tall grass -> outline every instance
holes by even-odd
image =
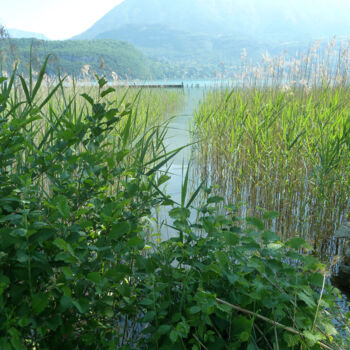
[[[318,252],[330,254],[336,253],[336,245],[331,244],[331,238],[336,228],[345,217],[349,208],[350,162],[350,89],[348,85],[348,47],[339,47],[337,53],[332,52],[335,46],[334,42],[327,46],[325,55],[321,56],[319,49],[314,48],[298,63],[294,60],[287,64],[282,58],[265,60],[265,65],[251,68],[251,72],[246,64],[240,84],[232,90],[220,90],[209,92],[195,117],[195,132],[201,141],[199,154],[200,162],[199,170],[203,178],[209,178],[211,184],[216,184],[228,201],[246,203],[241,206],[241,214],[245,216],[257,215],[260,208],[279,212],[280,216],[271,223],[272,228],[276,229],[283,238],[300,235],[308,240]]]

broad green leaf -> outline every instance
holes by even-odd
[[[145,306],[149,306],[154,305],[154,301],[152,299],[144,298],[146,299],[142,299],[140,303]]]
[[[186,321],[181,321],[183,322],[178,323],[176,327],[178,334],[181,338],[186,338],[190,330],[190,327]]]
[[[0,295],[2,295],[5,289],[7,289],[10,285],[10,279],[6,276],[2,274],[0,274]]]
[[[37,315],[41,313],[45,309],[48,304],[49,300],[48,301],[48,296],[43,294],[36,294],[33,296],[32,303],[32,309],[34,313],[35,314]]]
[[[66,251],[68,250],[68,243],[64,240],[61,238],[56,238],[53,243],[54,245],[63,250]]]
[[[115,89],[111,87],[110,87],[105,90],[101,92],[101,97],[104,97],[113,92],[115,92]]]
[[[131,226],[129,222],[127,221],[123,221],[112,225],[112,227],[109,235],[111,239],[117,240],[118,239],[128,234],[131,230]]]
[[[27,348],[23,345],[22,344],[21,340],[19,335],[15,334],[16,335],[11,335],[10,341],[12,346],[14,349],[15,350],[26,350]]]
[[[107,81],[104,77],[99,78],[96,74],[95,76],[98,80],[98,84],[100,89],[104,87],[108,82]]]
[[[155,319],[156,315],[157,314],[153,311],[148,311],[150,312],[147,312],[144,316],[142,320],[143,323],[147,323],[153,321]]]
[[[23,219],[23,216],[19,214],[10,214],[1,218],[0,219],[0,223],[5,222],[17,222]]]
[[[172,343],[176,343],[177,339],[178,339],[179,335],[177,331],[177,330],[174,329],[170,332],[169,337]]]
[[[26,229],[22,228],[17,228],[19,229],[15,229],[11,231],[10,235],[14,237],[24,237],[26,236],[28,231]]]
[[[323,322],[323,324],[325,331],[328,336],[333,336],[338,334],[338,332],[334,326],[333,324],[325,322]]]
[[[290,247],[296,250],[301,249],[299,248],[304,247],[306,248],[311,249],[311,246],[303,239],[299,237],[295,237],[290,239],[285,243],[285,245]]]
[[[310,275],[309,279],[312,284],[318,287],[322,287],[323,283],[324,276],[322,274],[318,273],[314,273]]]
[[[267,245],[267,248],[273,250],[278,250],[283,248],[284,247],[282,243],[271,243]]]
[[[254,226],[260,230],[263,230],[264,228],[264,223],[259,219],[255,217],[247,217],[246,220],[249,224]]]
[[[234,246],[238,244],[239,242],[239,238],[236,234],[229,231],[224,231],[223,233],[225,240],[226,244],[231,245],[229,246]]]
[[[53,244],[60,249],[61,249],[66,252],[67,252],[73,257],[77,259],[78,259],[75,254],[73,248],[72,249],[71,245],[61,238],[58,238],[54,240]]]
[[[182,219],[186,219],[190,217],[190,210],[186,208],[182,208],[178,207],[180,208],[174,208],[169,212],[169,216],[173,219],[177,219],[178,220]]]
[[[96,272],[92,272],[88,274],[87,277],[88,280],[98,285],[99,284],[100,284],[102,279],[100,273]]]
[[[104,309],[103,313],[105,313],[103,314],[109,318],[113,318],[114,314],[115,314],[113,309],[109,307],[105,309]]]
[[[2,251],[0,251],[0,263],[1,261],[1,260],[6,258],[8,255],[8,254]]]
[[[207,204],[216,204],[220,203],[224,201],[224,198],[220,196],[211,196],[213,197],[209,197],[207,200]]]
[[[160,326],[159,326],[157,330],[157,334],[162,335],[167,334],[171,331],[172,327],[169,325],[162,325]]]
[[[70,296],[64,295],[63,295],[60,300],[60,303],[61,307],[65,310],[71,308],[72,308],[73,304],[72,302],[72,298]]]
[[[325,339],[325,337],[322,333],[318,332],[311,332],[307,330],[305,330],[304,329],[303,334],[305,337],[309,346],[313,346],[319,341],[321,341]]]
[[[137,249],[143,249],[145,245],[145,240],[141,238],[137,237],[134,237],[130,239],[126,242],[127,247],[131,247]]]
[[[94,105],[94,101],[93,98],[88,95],[89,94],[84,93],[80,95],[86,100],[86,102],[87,100],[92,107]]]
[[[22,250],[18,250],[16,253],[16,260],[21,263],[26,263],[28,262],[30,258],[28,254],[27,255],[27,251]]]
[[[53,314],[50,318],[46,319],[46,325],[53,331],[55,331],[62,323],[63,322],[61,317],[59,313],[55,314]]]
[[[195,314],[201,312],[201,307],[199,306],[192,306],[189,310],[190,314]]]
[[[116,158],[117,162],[119,162],[123,160],[130,152],[128,149],[123,149],[125,150],[122,150],[118,152],[117,151]]]
[[[262,235],[262,238],[265,244],[273,242],[279,241],[280,239],[276,233],[269,231],[264,231]]]
[[[246,332],[242,332],[239,337],[242,342],[246,342],[248,341],[250,337],[250,333],[245,331]]]
[[[70,267],[64,266],[63,268],[62,266],[62,271],[66,278],[67,278],[71,279],[73,276],[73,275],[72,271]]]
[[[81,299],[77,300],[72,299],[72,303],[77,309],[80,313],[84,314],[88,312],[89,308],[89,300],[86,298],[79,298]]]
[[[105,272],[104,277],[108,278],[109,279],[113,282],[116,283],[122,280],[127,276],[131,274],[131,271],[129,267],[125,265],[119,264]]]
[[[53,199],[53,203],[56,207],[63,218],[68,219],[70,216],[70,207],[68,203],[68,199],[66,197],[62,195],[58,195]]]
[[[301,337],[299,335],[295,335],[285,332],[283,335],[283,337],[286,342],[289,348],[290,347],[294,347],[301,343]]]
[[[232,308],[230,306],[221,304],[218,303],[217,306],[217,308],[225,313],[231,314],[232,312]]]
[[[311,306],[311,308],[316,306],[316,304],[314,300],[311,296],[308,295],[303,292],[300,292],[297,294],[299,298],[300,299],[306,303],[310,308]]]
[[[279,213],[274,211],[266,211],[263,215],[263,219],[265,220],[269,220],[277,218],[279,215]]]

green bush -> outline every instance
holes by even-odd
[[[304,240],[297,237],[282,243],[276,234],[265,229],[266,223],[255,218],[248,218],[244,224],[235,216],[237,208],[229,206],[224,209],[225,215],[219,215],[215,204],[223,201],[220,197],[213,196],[207,198],[207,203],[198,210],[198,219],[193,223],[189,220],[190,212],[186,207],[176,208],[169,212],[174,221],[174,227],[182,238],[175,238],[160,244],[150,258],[154,270],[148,272],[145,285],[147,292],[141,303],[145,308],[143,321],[147,326],[144,333],[150,335],[144,348],[169,349],[246,349],[250,350],[265,349],[349,349],[349,327],[346,331],[346,319],[339,310],[336,300],[336,289],[326,281],[326,268],[314,256],[301,254],[301,250],[309,248]],[[264,216],[266,222],[278,215],[273,212],[266,212]],[[341,323],[344,327],[343,339],[338,333]],[[335,329],[335,321],[340,318],[339,329]]]
[[[137,313],[138,290],[134,288],[138,276],[133,267],[136,257],[142,256],[148,229],[144,218],[150,215],[150,210],[164,200],[155,187],[163,178],[157,179],[157,169],[172,156],[164,153],[162,144],[164,135],[159,127],[139,126],[131,104],[121,107],[121,101],[110,106],[103,98],[113,91],[102,77],[98,80],[100,92],[97,101],[84,94],[89,107],[76,114],[73,100],[65,100],[61,82],[44,99],[37,96],[45,68],[45,64],[36,84],[28,83],[21,77],[17,80],[14,73],[9,81],[1,77],[0,115],[0,349],[114,349],[121,341],[124,331],[120,321]],[[54,107],[53,100],[61,92],[65,107],[60,115]],[[20,90],[13,86],[19,82],[26,101],[19,101]]]

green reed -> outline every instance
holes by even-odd
[[[337,225],[342,221],[349,208],[348,202],[350,179],[350,129],[350,88],[343,85],[336,87],[321,87],[308,90],[304,88],[295,88],[286,92],[279,88],[263,88],[239,89],[210,92],[196,114],[196,131],[202,142],[200,148],[200,170],[203,177],[210,176],[211,184],[216,184],[229,201],[248,203],[241,208],[247,210],[246,215],[256,215],[258,207],[279,212],[280,216],[273,224],[278,232],[285,237],[300,235],[312,242],[315,248],[325,251]]]

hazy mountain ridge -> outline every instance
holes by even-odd
[[[212,36],[201,34],[190,34],[181,30],[169,29],[166,25],[127,25],[123,26],[118,29],[105,32],[96,36],[96,39],[117,39],[129,42],[139,48],[148,56],[154,58],[163,59],[170,58],[177,61],[182,60],[202,61],[203,59],[207,62],[216,63],[219,61],[226,61],[228,57],[240,58],[242,48],[246,48],[252,58],[259,58],[265,51],[268,45],[271,53],[272,54],[277,54],[283,49],[281,45],[270,45],[262,41],[253,39],[249,37],[240,35],[220,35]],[[287,44],[288,47],[292,45]]]
[[[175,29],[194,34],[219,35],[242,34],[266,40],[268,35],[274,36],[280,40],[296,40],[315,39],[319,37],[336,35],[346,35],[350,33],[350,24],[348,20],[348,16],[350,9],[350,3],[345,10],[340,6],[331,6],[328,2],[319,0],[315,7],[315,0],[295,0],[290,2],[269,0],[179,0],[175,1],[157,0],[125,0],[109,12],[85,32],[75,38],[84,39],[93,38],[102,33],[119,28],[125,25],[135,24],[140,25],[162,24],[171,29]],[[335,5],[338,0],[332,1]]]
[[[51,40],[44,35],[39,33],[38,33],[21,30],[13,28],[7,30],[10,37],[13,38],[19,38],[17,39],[24,38],[32,38],[42,40]]]
[[[77,78],[83,78],[82,73],[88,65],[90,68],[90,73],[95,72],[100,75],[104,74],[108,77],[112,77],[112,72],[116,72],[121,79],[140,79],[163,78],[162,67],[158,67],[156,63],[146,58],[142,52],[129,43],[112,40],[94,40],[74,41],[70,40],[60,41],[47,41],[32,39],[13,39],[9,40],[0,40],[0,67],[8,72],[12,71],[14,61],[19,60],[18,72],[26,74],[28,71],[28,64],[31,58],[35,70],[39,69],[46,56],[51,55],[47,69],[48,75],[56,75],[58,70],[64,74],[74,75]],[[32,57],[30,57],[31,46],[32,48]]]
[[[201,62],[209,62],[219,64],[223,61],[233,64],[239,64],[242,49],[246,48],[251,59],[256,60],[267,50],[273,55],[277,55],[283,51],[287,50],[292,54],[298,49],[306,49],[313,40],[321,37],[329,40],[334,34],[343,35],[350,34],[350,23],[345,15],[350,12],[350,3],[346,11],[341,11],[342,7],[331,6],[324,0],[319,0],[317,7],[314,0],[295,0],[291,2],[285,2],[270,0],[181,0],[174,1],[158,0],[125,0],[104,16],[85,32],[75,37],[75,39],[116,39],[130,42],[152,58],[170,60],[174,62],[190,60],[192,65]]]

